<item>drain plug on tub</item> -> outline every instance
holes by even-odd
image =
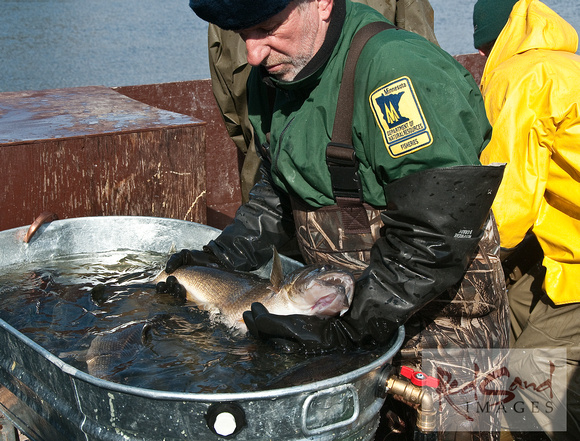
[[[208,410],[205,416],[208,426],[212,432],[225,438],[233,437],[239,433],[246,425],[246,420],[244,411],[237,405],[233,403],[219,403],[211,406]]]

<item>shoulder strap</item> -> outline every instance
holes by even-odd
[[[362,202],[362,191],[358,175],[358,164],[352,144],[352,124],[354,105],[354,86],[356,67],[358,59],[362,50],[370,38],[385,29],[397,28],[388,22],[373,22],[360,29],[353,38],[346,61],[338,96],[336,114],[331,139],[326,151],[327,163],[331,176],[334,195],[338,203],[338,198],[354,198]]]
[[[337,110],[331,140],[337,144],[352,145],[352,124],[354,105],[354,86],[356,66],[359,56],[369,39],[381,31],[388,29],[396,28],[396,26],[386,22],[373,22],[361,28],[355,35],[351,43],[344,70],[337,103]]]

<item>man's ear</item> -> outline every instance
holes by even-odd
[[[318,2],[318,6],[320,17],[325,21],[329,21],[332,10],[334,1],[332,0],[316,0]]]

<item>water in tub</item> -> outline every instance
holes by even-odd
[[[244,334],[235,333],[190,302],[183,302],[169,295],[157,294],[151,281],[163,266],[168,256],[150,253],[109,252],[89,255],[78,255],[47,262],[27,264],[8,268],[0,277],[0,318],[67,363],[96,377],[127,385],[157,390],[197,393],[244,392],[293,386],[345,373],[370,363],[385,351],[361,351],[354,353],[319,356],[280,353],[267,343],[258,341]]]

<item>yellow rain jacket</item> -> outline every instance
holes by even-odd
[[[575,54],[578,46],[578,34],[571,25],[538,0],[520,0],[515,6],[486,63],[481,82],[487,114],[493,127],[493,138],[481,156],[481,163],[506,162],[507,166],[502,184],[493,206],[500,233],[502,248],[513,248],[521,241],[528,230],[532,229],[545,253],[543,264],[547,269],[544,288],[556,305],[580,301],[580,56]]]

